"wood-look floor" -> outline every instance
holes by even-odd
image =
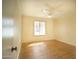
[[[19,59],[76,59],[76,58],[75,54],[76,56],[75,51],[75,47],[61,42],[59,41],[53,40],[51,41],[47,41],[32,43],[28,44],[24,43],[22,44],[21,51],[19,57]]]

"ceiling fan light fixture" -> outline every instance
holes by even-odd
[[[48,14],[48,18],[51,18],[53,16],[49,15]]]
[[[52,15],[49,10],[50,9],[44,9],[43,12],[49,19],[50,17],[51,19]]]

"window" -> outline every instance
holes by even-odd
[[[14,36],[14,23],[13,19],[9,19],[5,18],[2,20],[2,37],[9,37],[7,38],[12,37]]]
[[[45,21],[35,21],[34,24],[34,35],[45,35]]]

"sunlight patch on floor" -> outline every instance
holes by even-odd
[[[31,57],[34,59],[46,59],[46,56],[42,56],[38,58],[38,56],[43,55],[45,55],[47,53],[46,48],[46,44],[43,42],[37,42],[39,43],[34,43],[27,45],[30,47],[32,47],[31,50],[33,56]]]
[[[33,43],[28,45],[28,47],[34,46],[45,45],[45,43],[44,42],[41,42],[37,43]]]

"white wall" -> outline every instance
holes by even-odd
[[[25,43],[36,41],[47,40],[53,40],[54,39],[53,34],[53,21],[51,19],[45,18],[34,17],[28,16],[22,16],[22,22],[23,20],[22,25],[22,42]],[[46,29],[45,27],[46,31],[46,35],[40,36],[35,36],[34,33],[34,21],[37,20],[44,20],[46,23]]]
[[[60,41],[64,42],[68,44],[73,45],[75,46],[76,44],[76,2],[77,1],[74,0],[70,1],[70,5],[69,3],[70,9],[65,13],[64,13],[58,17],[55,17],[54,22],[53,20],[54,24],[54,31],[56,39]],[[62,9],[63,11],[63,8]]]
[[[64,42],[68,44],[73,45],[75,46],[76,44],[76,20],[75,13],[70,13],[72,14],[68,14],[61,17],[55,19],[54,22],[54,28],[55,38],[60,41]]]

